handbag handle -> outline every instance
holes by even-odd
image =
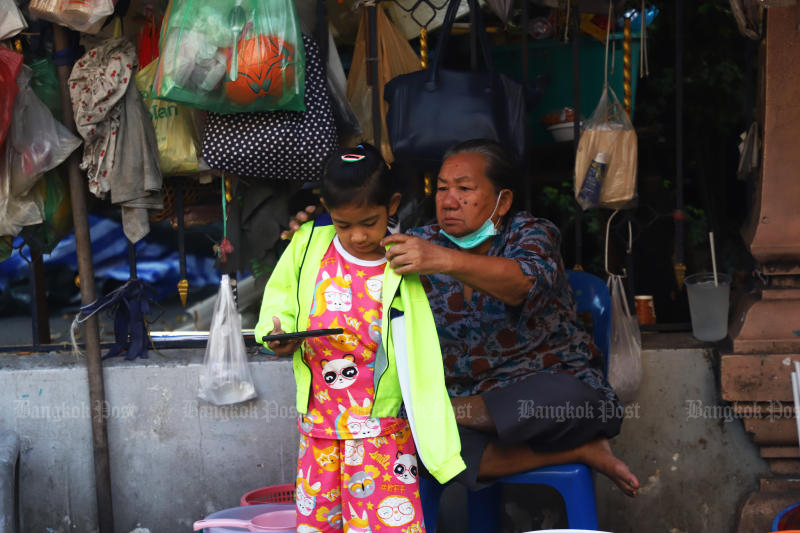
[[[462,0],[449,0],[447,9],[444,20],[441,27],[441,34],[436,49],[436,53],[430,71],[426,88],[430,89],[434,89],[438,86],[440,74],[442,58],[446,47],[446,43],[452,30],[453,25]],[[493,65],[491,57],[483,15],[481,10],[476,0],[468,0],[470,12],[474,15],[473,24],[471,30],[477,37],[479,51],[483,57],[483,64],[486,70],[490,72],[493,71]]]

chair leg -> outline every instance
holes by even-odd
[[[560,492],[565,503],[568,523],[570,528],[579,529],[596,530],[598,526],[597,513],[594,486],[590,470],[588,468],[578,476],[552,482],[551,486]]]
[[[427,533],[435,533],[441,496],[445,487],[434,480],[424,476],[419,476],[419,487],[425,527]]]
[[[468,528],[469,533],[498,533],[501,531],[503,495],[502,485],[498,482],[486,488],[476,491],[468,491],[467,496],[468,518],[469,521]]]

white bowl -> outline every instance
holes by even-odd
[[[565,122],[550,126],[546,128],[552,135],[555,141],[558,142],[572,141],[574,138],[574,122]]]

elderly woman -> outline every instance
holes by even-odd
[[[414,272],[421,274],[436,322],[444,363],[446,382],[456,414],[462,445],[462,456],[468,468],[457,479],[474,490],[495,478],[548,465],[581,462],[609,476],[627,495],[635,495],[640,484],[625,464],[613,455],[607,440],[619,433],[621,418],[618,399],[601,372],[601,358],[588,333],[580,327],[559,248],[561,235],[553,223],[522,212],[512,213],[513,193],[510,186],[520,178],[506,151],[494,141],[474,140],[460,144],[447,153],[438,176],[435,200],[437,223],[386,237],[382,244],[392,244],[385,255],[399,274]],[[299,213],[299,220],[308,219],[308,213]]]
[[[521,212],[512,214],[513,193],[510,187],[519,177],[505,150],[493,141],[475,140],[460,144],[449,151],[439,172],[435,197],[437,224],[386,237],[382,244],[393,244],[386,254],[397,273],[420,273],[435,317],[445,365],[446,381],[461,431],[462,455],[469,468],[460,477],[468,487],[479,488],[482,481],[551,464],[582,462],[610,477],[626,494],[635,495],[639,483],[624,463],[612,454],[608,440],[619,432],[621,421],[618,399],[602,375],[600,353],[577,321],[575,306],[559,251],[560,233],[552,223]],[[569,406],[575,408],[570,418]]]

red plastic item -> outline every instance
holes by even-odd
[[[290,504],[295,502],[295,485],[291,483],[260,488],[246,493],[240,499],[240,506],[263,504],[275,504],[286,503]]]
[[[13,104],[18,92],[17,77],[23,61],[22,55],[6,48],[0,46],[0,147],[4,143],[10,124],[13,112]]]

